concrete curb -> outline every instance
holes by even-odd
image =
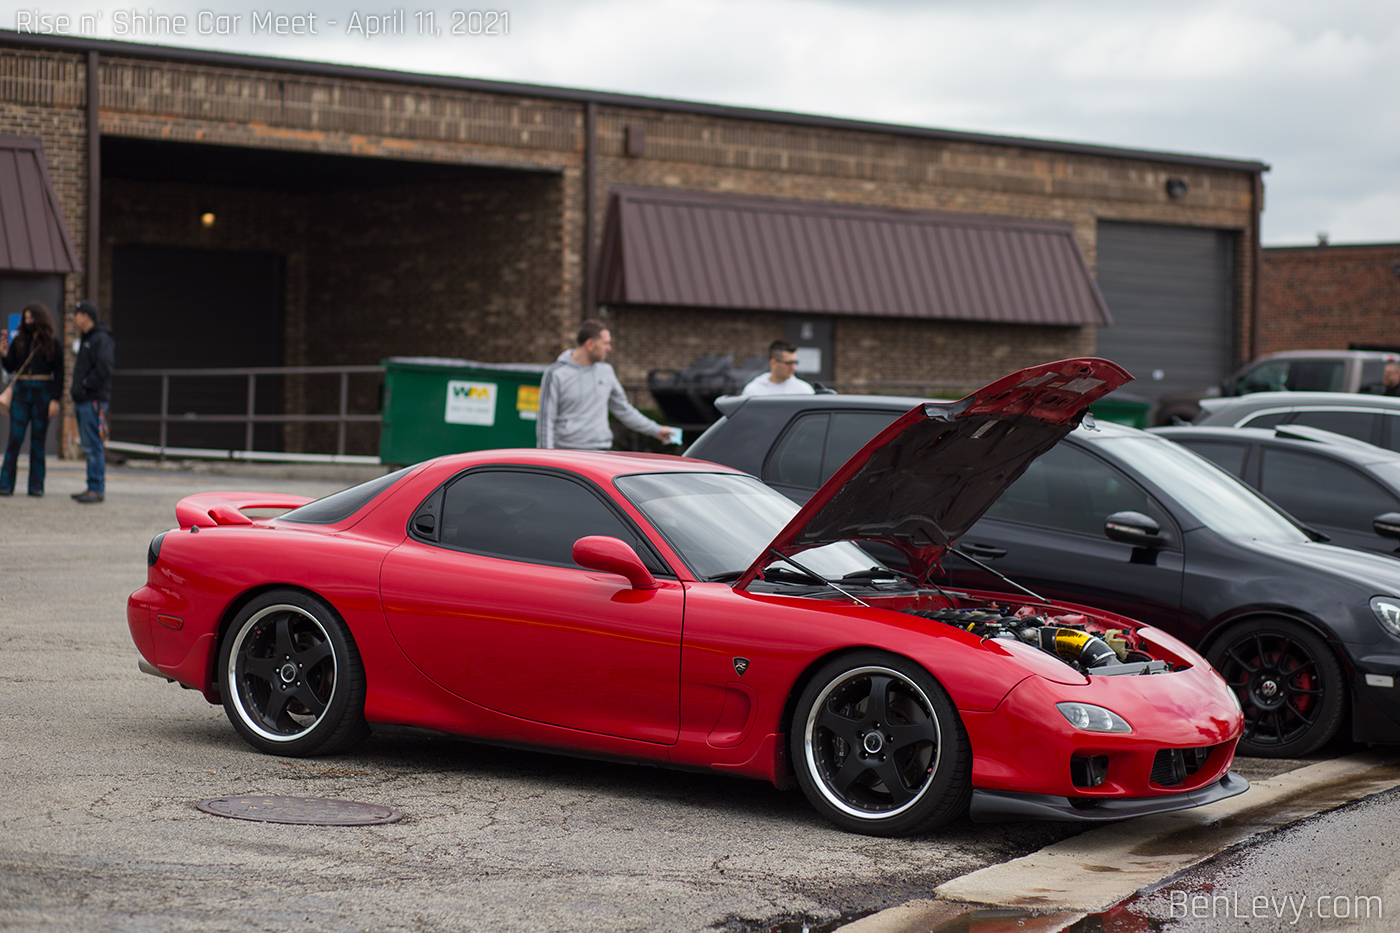
[[[1105,910],[1140,890],[1160,882],[1254,836],[1400,785],[1400,759],[1368,752],[1325,761],[1253,783],[1247,793],[1201,808],[1114,823],[1051,845],[1029,855],[967,874],[936,887],[936,900],[917,900],[874,914],[840,928],[845,933],[925,933],[949,923],[948,929],[965,930],[976,916],[991,913],[974,904],[1038,912],[1034,915],[1018,914],[1017,930],[1050,933],[1067,928],[1087,913]]]

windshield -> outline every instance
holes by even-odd
[[[736,474],[668,473],[618,476],[615,484],[677,551],[700,580],[736,576],[749,567],[798,511],[799,506],[751,476]],[[798,562],[831,581],[878,566],[866,553],[845,541],[798,553]]]
[[[1124,461],[1177,502],[1205,526],[1224,536],[1283,543],[1307,541],[1306,537],[1295,525],[1246,486],[1207,460],[1168,440],[1145,435],[1105,439],[1096,443],[1111,447]]]
[[[279,516],[279,520],[312,524],[333,524],[349,517],[395,483],[409,471],[408,467],[385,475],[319,499]]]

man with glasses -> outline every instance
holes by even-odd
[[[741,394],[745,396],[758,395],[789,395],[814,394],[813,386],[795,375],[797,363],[796,347],[782,340],[772,342],[769,351],[769,372],[758,375],[745,386]]]

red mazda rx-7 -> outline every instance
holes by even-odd
[[[201,690],[255,749],[290,756],[339,753],[376,729],[406,726],[514,745],[707,769],[801,787],[815,808],[845,829],[882,836],[922,833],[970,810],[973,818],[1113,819],[1197,806],[1242,792],[1249,785],[1229,770],[1243,721],[1234,694],[1198,654],[1161,631],[1100,611],[1044,600],[1027,591],[960,592],[928,582],[943,553],[1025,469],[1078,423],[1088,404],[1131,378],[1107,360],[1077,359],[1023,369],[957,402],[923,404],[904,415],[861,450],[802,508],[740,471],[680,457],[548,450],[489,450],[434,459],[315,501],[250,493],[200,494],[177,504],[178,526],[150,542],[148,582],[129,598],[128,621],[144,670]],[[874,560],[856,542],[879,542],[902,551],[908,565],[895,571]],[[277,508],[291,509],[267,521],[244,513]]]

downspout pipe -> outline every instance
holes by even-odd
[[[591,100],[586,102],[584,110],[583,222],[583,245],[582,252],[583,274],[583,287],[581,319],[587,319],[592,316],[595,297],[595,197],[597,159],[596,140],[597,104]]]
[[[1259,289],[1260,285],[1262,260],[1262,215],[1264,194],[1262,172],[1255,172],[1253,178],[1253,185],[1251,209],[1251,226],[1253,256],[1251,265],[1249,315],[1250,322],[1247,342],[1248,354],[1245,359],[1236,361],[1237,367],[1258,357],[1259,318],[1261,305]]]
[[[88,171],[87,188],[87,256],[85,282],[86,298],[94,303],[98,302],[100,261],[100,208],[101,186],[100,130],[99,113],[100,107],[99,54],[95,49],[87,52],[86,94],[87,98],[86,130]]]

